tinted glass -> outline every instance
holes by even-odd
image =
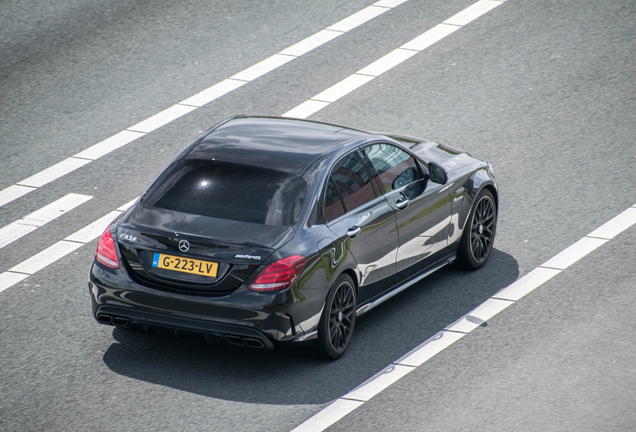
[[[199,215],[268,225],[287,226],[292,225],[298,218],[305,197],[306,184],[301,178],[277,171],[238,164],[206,160],[181,160],[172,165],[151,187],[143,202],[149,205]]]
[[[364,148],[363,150],[371,162],[378,173],[383,193],[399,188],[422,178],[420,171],[413,157],[404,151],[392,145],[381,143],[383,144],[375,144]]]
[[[328,222],[337,218],[345,213],[342,203],[334,185],[332,181],[330,180],[327,185],[325,197],[325,209],[324,213],[325,219]]]
[[[370,176],[363,163],[360,156],[357,152],[353,152],[338,163],[332,172],[331,178],[336,186],[339,194],[343,202],[346,211],[350,211],[376,198]]]

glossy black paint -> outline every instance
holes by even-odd
[[[483,188],[489,188],[498,202],[495,178],[488,164],[465,153],[437,143],[396,135],[378,135],[333,125],[294,119],[240,116],[218,124],[185,148],[173,161],[185,158],[216,160],[278,170],[301,177],[307,184],[306,198],[297,221],[289,227],[263,225],[195,215],[147,206],[142,198],[109,228],[117,244],[121,268],[112,270],[96,262],[91,267],[89,282],[93,315],[105,324],[109,317],[119,317],[126,326],[136,323],[158,325],[206,333],[231,342],[258,340],[266,349],[280,343],[315,339],[328,293],[335,280],[345,272],[352,278],[357,293],[359,314],[375,301],[426,273],[453,260],[474,199]],[[375,183],[375,199],[327,223],[324,213],[324,192],[332,167],[347,154],[377,142],[396,146],[415,158],[421,179],[383,194]],[[290,288],[281,291],[257,292],[248,289],[249,284],[268,264],[292,255],[302,255],[307,259],[302,273]],[[153,269],[147,260],[155,252],[219,262],[219,273],[215,280]],[[431,161],[442,169],[446,177],[444,185],[428,179],[428,165]],[[178,244],[184,238],[193,246],[186,254],[179,250]],[[352,235],[354,228],[360,228],[359,233]]]

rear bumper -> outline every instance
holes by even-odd
[[[270,349],[280,344],[303,341],[315,337],[315,328],[307,325],[306,315],[320,316],[324,302],[324,293],[313,289],[311,294],[302,299],[290,290],[278,292],[259,293],[249,290],[244,286],[229,294],[217,296],[169,292],[155,289],[142,285],[131,279],[124,268],[111,270],[94,263],[90,272],[88,285],[93,315],[100,324],[128,327],[135,325],[157,326],[206,334],[209,339],[227,342],[234,345],[244,345],[249,347]]]
[[[99,323],[125,328],[135,325],[149,325],[202,333],[218,341],[223,341],[233,345],[270,349],[274,348],[272,341],[262,332],[252,328],[200,320],[168,316],[156,313],[126,308],[110,306],[101,306],[96,309],[95,317]]]

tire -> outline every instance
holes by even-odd
[[[327,297],[321,318],[318,331],[318,354],[322,357],[332,360],[336,360],[344,354],[348,347],[355,327],[357,299],[353,281],[348,275],[342,274],[335,282]]]
[[[496,232],[497,218],[497,210],[493,194],[487,189],[483,189],[479,194],[475,200],[468,219],[466,223],[462,237],[460,241],[457,253],[457,262],[458,266],[474,270],[481,268],[485,265],[492,250]]]

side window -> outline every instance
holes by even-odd
[[[344,205],[346,211],[350,211],[376,198],[375,192],[370,176],[360,156],[357,151],[350,154],[338,162],[334,168],[330,176]]]
[[[343,205],[337,192],[332,180],[330,179],[327,184],[326,192],[325,197],[325,208],[324,213],[325,221],[329,222],[344,214],[345,212]]]
[[[383,194],[399,188],[422,178],[419,167],[415,160],[411,155],[397,147],[389,144],[381,143],[365,147],[363,150],[370,161],[378,173],[380,183]]]

